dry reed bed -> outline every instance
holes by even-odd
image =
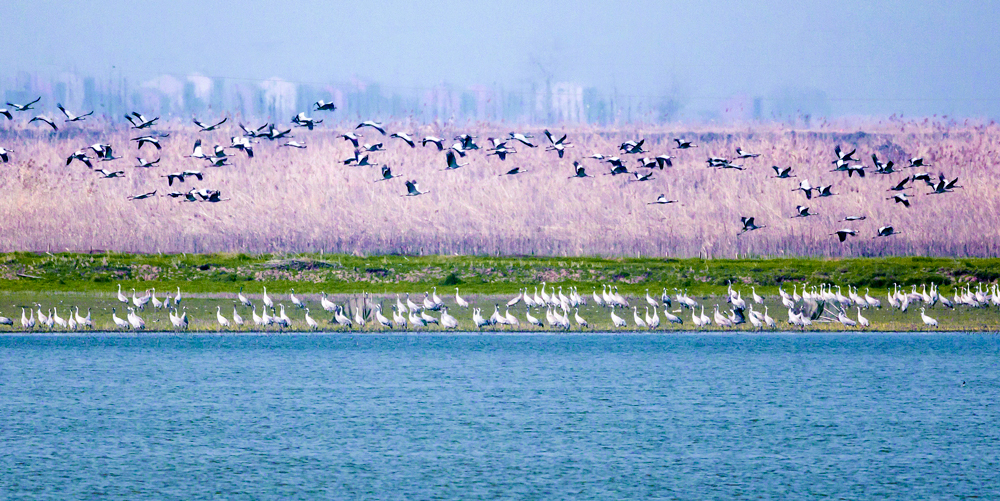
[[[998,183],[994,173],[1000,129],[996,126],[893,121],[850,126],[825,125],[813,130],[792,130],[776,125],[715,129],[553,127],[575,144],[562,159],[545,150],[541,128],[529,127],[540,147],[533,149],[512,143],[519,151],[504,162],[479,150],[460,160],[471,164],[455,171],[443,171],[444,155],[433,148],[411,147],[367,129],[363,142],[384,142],[388,151],[370,154],[373,162],[390,165],[395,173],[417,181],[430,194],[404,198],[403,178],[375,183],[379,168],[343,166],[354,147],[334,135],[352,126],[325,123],[316,130],[295,129],[294,133],[309,149],[279,148],[280,142],[261,142],[252,161],[236,151],[234,165],[215,169],[187,156],[196,137],[210,149],[240,132],[235,123],[221,131],[199,134],[186,125],[168,122],[160,166],[150,169],[134,168],[136,131],[100,122],[54,134],[13,122],[0,129],[0,145],[16,151],[0,175],[0,246],[1,250],[165,252],[329,252],[352,253],[662,256],[812,255],[827,256],[913,255],[995,256],[1000,248]],[[960,177],[961,190],[941,195],[923,195],[931,190],[922,183],[907,191],[915,197],[909,210],[888,200],[887,187],[918,169],[886,176],[870,173],[862,179],[830,171],[836,145],[858,149],[858,155],[869,167],[871,152],[902,167],[910,156],[923,156],[932,166],[924,171]],[[650,156],[667,153],[675,156],[674,167],[656,173],[656,180],[639,183],[626,176],[604,176],[608,165],[585,157],[595,152],[614,156],[621,141],[645,137]],[[109,142],[124,159],[94,166],[126,170],[126,179],[101,179],[79,162],[65,166],[68,154],[94,142]],[[449,138],[470,131],[485,148],[486,138],[521,128],[495,124],[475,124],[465,127],[438,127],[396,123],[386,128]],[[233,200],[221,204],[187,203],[165,197],[129,202],[125,196],[155,189],[161,194],[194,186],[218,189]],[[746,171],[708,169],[704,160],[710,155],[731,157],[737,146],[762,154],[760,158],[743,161]],[[808,201],[793,188],[805,177],[814,185],[833,183],[836,196]],[[201,169],[207,178],[168,188],[162,174],[187,169]],[[740,215],[755,216],[764,229],[737,237]],[[569,180],[574,159],[580,159],[594,178]],[[842,245],[830,233],[845,226],[861,233]],[[877,226],[893,224],[902,235],[873,240]],[[771,165],[794,166],[795,179],[775,179]],[[693,139],[700,147],[684,151],[673,149],[673,136]],[[818,216],[792,219],[797,204],[808,205]],[[646,205],[662,192],[681,204]],[[516,165],[529,172],[516,176],[498,176]],[[848,215],[867,215],[865,222],[841,222]],[[158,153],[147,145],[140,156],[154,159]],[[624,155],[633,167],[638,155]]]

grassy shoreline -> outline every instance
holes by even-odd
[[[856,286],[886,303],[886,287],[938,283],[943,295],[950,298],[956,286],[988,284],[1000,279],[1000,259],[903,257],[843,259],[779,258],[716,260],[693,259],[436,256],[356,256],[312,254],[278,255],[210,254],[199,255],[61,254],[19,252],[0,254],[0,314],[14,319],[15,327],[1,326],[0,332],[20,331],[20,308],[41,304],[43,309],[56,308],[65,319],[70,307],[91,308],[99,330],[115,330],[111,319],[112,307],[123,319],[126,312],[117,299],[118,283],[126,295],[155,288],[159,299],[180,289],[191,320],[191,332],[218,332],[217,307],[231,321],[234,305],[248,323],[241,331],[255,331],[249,309],[237,304],[236,295],[240,290],[259,305],[264,287],[277,304],[284,304],[293,322],[291,331],[307,331],[303,311],[293,307],[287,294],[293,290],[310,308],[321,329],[332,332],[377,332],[373,316],[364,330],[350,330],[331,325],[332,316],[320,307],[320,292],[327,292],[337,304],[356,306],[362,292],[368,293],[389,318],[397,293],[403,299],[408,292],[418,304],[434,287],[449,307],[454,305],[455,288],[487,318],[498,304],[501,308],[526,285],[531,293],[543,281],[567,292],[574,286],[589,301],[593,290],[600,292],[602,285],[613,285],[635,305],[640,316],[644,317],[646,289],[657,300],[663,291],[687,290],[711,318],[716,303],[724,313],[729,307],[725,293],[729,281],[749,299],[752,289],[764,296],[771,315],[778,323],[778,330],[799,331],[787,324],[787,312],[776,293],[779,286],[787,290],[826,283]],[[872,323],[872,331],[951,330],[985,332],[1000,331],[1000,312],[996,307],[947,309],[938,304],[927,311],[940,322],[940,329],[926,329],[919,316],[919,303],[905,313],[889,309],[862,311]],[[588,304],[578,310],[592,327],[586,331],[575,328],[570,332],[635,332],[631,308],[615,312],[629,323],[626,329],[613,329],[609,309]],[[142,313],[149,331],[172,331],[166,312],[147,309]],[[660,331],[692,331],[691,312],[674,304],[669,309],[685,321],[679,325],[661,320]],[[549,332],[553,330],[526,328],[523,302],[513,309],[522,327],[487,328],[484,332]],[[468,310],[455,308],[450,311],[459,321],[458,330],[477,331]],[[847,329],[839,324],[816,324],[808,331],[835,331]],[[699,331],[729,331],[714,325]],[[414,331],[433,332],[441,330],[431,326]],[[746,323],[735,330],[752,331],[752,326]],[[858,311],[850,307],[847,313],[854,319]],[[532,314],[544,319],[544,312],[535,309]]]
[[[748,287],[754,285],[760,293],[775,294],[778,286],[827,283],[872,288],[873,294],[897,283],[903,286],[935,283],[947,290],[956,284],[992,283],[1000,280],[1000,258],[897,257],[881,258],[758,258],[736,259],[610,258],[439,256],[409,256],[391,255],[367,257],[324,254],[199,254],[155,255],[112,253],[92,254],[15,252],[0,255],[0,291],[53,291],[113,294],[119,282],[124,288],[172,290],[179,286],[192,293],[235,293],[241,286],[250,291],[266,286],[273,292],[285,293],[294,288],[301,293],[422,292],[433,287],[459,287],[475,294],[516,294],[517,288],[545,283],[579,287],[582,295],[604,284],[616,285],[625,295],[676,288],[689,290],[692,294],[719,294],[730,282]]]

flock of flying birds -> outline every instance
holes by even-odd
[[[352,142],[354,154],[343,161],[344,165],[381,167],[381,175],[375,182],[387,181],[401,177],[392,171],[391,166],[373,163],[371,155],[386,150],[383,142],[362,144],[362,130],[368,130],[401,141],[411,148],[431,146],[444,153],[443,170],[456,170],[469,164],[460,160],[478,149],[503,161],[517,152],[518,147],[537,148],[535,137],[528,133],[510,132],[507,138],[488,138],[489,144],[482,147],[476,143],[477,136],[466,134],[456,135],[454,144],[447,146],[445,138],[428,136],[418,140],[409,133],[399,131],[389,134],[382,123],[364,120],[353,129],[337,137]],[[301,149],[307,145],[292,139],[292,127],[285,128],[269,123],[250,129],[241,123],[242,136],[232,136],[230,146],[215,145],[209,153],[203,148],[201,139],[196,140],[188,157],[204,162],[207,167],[222,167],[228,165],[235,154],[226,150],[240,151],[252,159],[255,144],[262,140],[272,141],[283,140],[280,146]],[[638,182],[653,180],[655,170],[673,166],[674,157],[664,154],[652,156],[644,148],[645,139],[622,142],[616,155],[591,154],[587,158],[609,164],[605,175],[626,175]],[[957,178],[947,179],[942,172],[936,178],[926,171],[902,177],[886,191],[894,193],[887,199],[908,208],[912,198],[906,191],[915,189],[918,182],[923,182],[931,190],[927,194],[946,194],[959,187]],[[148,160],[139,155],[147,144],[159,151],[163,148],[162,141],[170,135],[153,131],[160,117],[148,118],[136,112],[124,116],[133,130],[146,132],[130,140],[135,141],[137,169],[157,166],[159,159]],[[891,161],[882,162],[873,152],[871,166],[864,165],[855,157],[856,149],[846,152],[838,145],[834,150],[833,171],[864,178],[868,171],[878,175],[890,175],[902,171]],[[125,171],[105,168],[94,169],[95,162],[105,163],[121,159],[110,144],[98,143],[75,151],[67,157],[66,164],[78,161],[97,172],[101,178],[111,179],[125,177]],[[806,203],[835,195],[832,185],[812,186],[808,179],[802,179],[793,191],[801,191],[806,201],[795,207],[795,219],[816,215]],[[171,191],[163,195],[189,202],[225,202],[221,190],[193,188],[185,192]],[[707,160],[708,168],[744,170],[744,166],[736,161],[748,161],[761,156],[738,147],[733,159],[711,156]],[[545,129],[546,149],[562,158],[573,145],[564,133],[560,138]],[[162,175],[170,188],[192,177],[202,182],[206,176],[201,170],[190,169]],[[300,112],[291,119],[292,126],[312,130],[324,121]],[[0,109],[0,114],[13,121],[14,113],[28,112],[39,102],[39,98],[27,104],[6,103],[12,109]],[[738,235],[768,227],[753,216],[741,216]],[[421,188],[416,179],[405,179],[406,196],[419,196],[430,192]],[[193,123],[203,132],[216,131],[227,122],[227,117],[208,125],[194,118]],[[67,123],[80,122],[94,112],[76,115],[57,103]],[[585,166],[576,159],[570,179],[590,178]],[[841,242],[858,235],[858,230],[846,227],[832,232]],[[790,167],[773,166],[776,179],[797,178]],[[900,234],[891,224],[877,228],[873,239]],[[37,115],[27,121],[43,123],[58,131],[56,120],[43,115]],[[337,110],[335,105],[321,100],[314,103],[313,111],[330,112]],[[921,169],[931,166],[920,157],[912,158],[904,168]],[[676,137],[674,150],[688,150],[699,146]],[[158,189],[128,196],[128,200],[142,200],[156,196]],[[678,202],[661,193],[650,205],[664,205]],[[499,175],[512,176],[528,172],[520,167],[513,167]],[[13,151],[0,146],[0,160],[8,162]],[[853,222],[865,220],[865,215],[846,216],[842,221]],[[634,154],[637,162],[627,161]]]

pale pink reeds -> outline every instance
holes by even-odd
[[[989,125],[891,121],[841,127],[829,124],[808,131],[768,124],[739,127],[552,127],[574,144],[563,160],[547,150],[541,127],[522,128],[498,124],[475,124],[465,127],[437,127],[400,122],[386,124],[388,131],[407,131],[418,138],[431,133],[448,139],[465,132],[477,135],[480,146],[513,130],[533,132],[537,149],[510,142],[518,151],[503,162],[478,150],[459,160],[470,165],[446,172],[444,154],[432,147],[412,149],[401,141],[364,129],[362,142],[384,142],[388,151],[370,154],[372,163],[387,164],[402,178],[377,183],[379,168],[344,166],[354,147],[335,136],[354,125],[325,123],[314,131],[295,128],[295,139],[309,145],[305,150],[278,147],[283,141],[258,143],[254,160],[232,150],[234,165],[215,169],[187,156],[196,137],[202,139],[209,153],[213,144],[229,145],[229,136],[241,134],[234,122],[213,133],[197,133],[193,126],[169,123],[159,130],[170,133],[160,153],[146,146],[138,156],[132,138],[141,134],[119,124],[93,123],[52,135],[39,128],[12,123],[0,132],[0,145],[15,150],[10,163],[0,165],[0,246],[1,250],[66,251],[115,250],[129,252],[327,252],[350,253],[659,256],[819,255],[824,256],[908,255],[995,256],[1000,250],[998,179],[996,173],[1000,127]],[[586,157],[594,152],[624,157],[632,170],[638,156],[673,155],[675,166],[656,171],[655,180],[638,183],[628,176],[606,176],[607,164]],[[912,184],[913,206],[907,209],[890,201],[887,187],[915,171],[960,178],[961,189],[937,196],[922,182]],[[67,155],[96,141],[110,143],[124,159],[102,165],[126,170],[126,179],[102,179],[78,162],[65,166]],[[183,202],[165,197],[130,202],[126,197],[156,188],[160,195],[193,187],[220,189],[230,201],[215,204]],[[864,179],[830,171],[834,145],[852,149],[870,170]],[[742,171],[706,168],[707,156],[732,157],[737,146],[761,154],[761,158],[735,161],[747,167]],[[836,196],[808,201],[793,189],[806,177],[814,186],[833,183]],[[168,187],[162,174],[188,169],[202,170],[207,177]],[[872,173],[870,154],[895,161],[901,173],[884,176]],[[622,141],[645,138],[649,155],[623,155],[616,151]],[[738,236],[740,216],[753,216],[766,228]],[[405,198],[404,179],[416,179],[428,195]],[[595,178],[571,179],[573,160],[580,160]],[[775,179],[771,165],[793,166],[794,179]],[[156,158],[163,160],[153,169],[134,168],[134,157]],[[848,227],[860,232],[842,245],[830,233]],[[674,149],[673,137],[692,139],[699,147],[683,151]],[[902,235],[872,239],[881,225],[893,225]],[[931,168],[905,169],[910,156],[924,156]],[[792,219],[797,204],[808,205],[817,216]],[[662,193],[680,203],[662,206],[646,204]],[[515,176],[499,176],[516,165],[528,172]],[[844,216],[867,216],[865,221],[843,222]]]

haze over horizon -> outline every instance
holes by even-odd
[[[1000,84],[993,76],[999,73],[1000,10],[980,2],[840,2],[834,7],[779,0],[738,6],[716,0],[670,3],[640,0],[623,9],[620,3],[603,0],[580,2],[561,0],[534,3],[437,1],[432,4],[392,1],[327,5],[322,2],[248,2],[239,6],[186,0],[134,3],[117,0],[98,0],[82,4],[42,1],[12,1],[0,5],[5,25],[5,66],[0,72],[0,91],[18,74],[55,74],[66,71],[101,77],[116,75],[143,82],[164,74],[183,75],[198,73],[217,79],[260,81],[276,77],[295,83],[321,84],[357,80],[375,83],[390,92],[416,92],[442,84],[520,89],[542,82],[569,82],[631,99],[677,99],[686,117],[720,110],[728,101],[777,101],[786,96],[816,96],[824,103],[818,111],[827,116],[931,116],[1000,118]]]

